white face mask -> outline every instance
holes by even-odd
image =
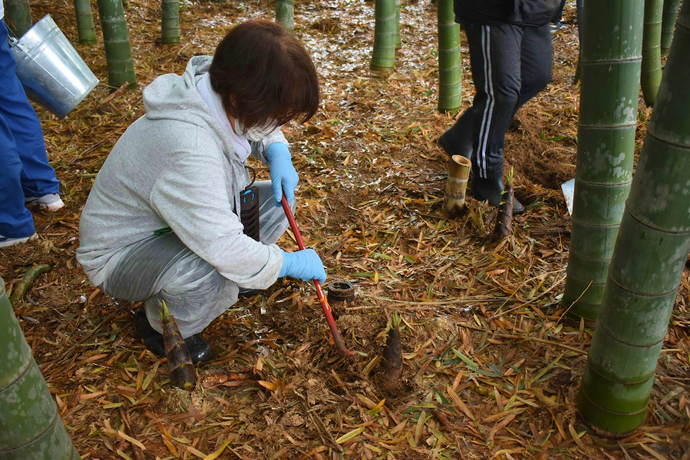
[[[250,141],[259,142],[269,137],[277,131],[280,130],[280,127],[270,122],[262,126],[255,126],[247,130],[239,120],[235,118],[235,130],[237,134],[244,137]]]

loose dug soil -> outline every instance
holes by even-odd
[[[39,241],[0,251],[0,272],[10,292],[28,268],[41,262],[52,265],[14,309],[79,452],[87,459],[202,458],[286,459],[309,458],[681,458],[690,448],[690,355],[689,270],[683,275],[669,333],[664,344],[646,422],[637,433],[619,442],[595,437],[578,420],[574,404],[592,332],[588,327],[561,322],[565,310],[558,304],[565,280],[570,223],[559,185],[574,176],[579,88],[573,81],[577,53],[573,1],[566,10],[566,27],[555,36],[554,83],[520,110],[506,140],[506,166],[514,166],[516,196],[531,207],[513,220],[514,237],[491,243],[495,210],[468,197],[468,212],[456,221],[445,220],[441,211],[448,159],[434,141],[453,123],[453,116],[437,113],[437,48],[435,4],[427,2],[402,2],[402,48],[397,51],[395,72],[375,73],[368,70],[375,22],[373,2],[308,0],[296,4],[295,33],[310,50],[322,79],[323,106],[306,126],[291,124],[285,129],[301,179],[296,217],[306,244],[322,255],[330,279],[351,280],[359,293],[355,304],[337,311],[337,324],[347,346],[358,354],[354,360],[344,359],[329,341],[329,332],[311,284],[285,278],[257,296],[242,300],[203,331],[216,353],[212,362],[197,366],[200,383],[195,392],[179,392],[171,387],[165,361],[151,355],[133,334],[132,313],[139,305],[113,300],[91,285],[76,262],[79,217],[96,174],[118,137],[142,114],[141,89],[161,73],[181,73],[191,56],[210,53],[230,25],[252,17],[273,18],[273,4],[201,1],[182,6],[182,44],[169,47],[158,46],[160,2],[136,0],[125,3],[140,89],[112,95],[103,83],[67,118],[60,121],[38,107],[52,163],[63,185],[66,211],[52,215],[34,213]],[[393,311],[401,314],[403,365],[400,392],[384,394],[374,381]],[[49,12],[72,42],[77,37],[71,3],[32,2],[35,19]],[[102,42],[76,48],[102,82],[108,79]],[[473,92],[464,38],[464,108],[469,105]],[[278,244],[286,250],[297,250],[289,231]],[[651,111],[643,108],[638,140]]]

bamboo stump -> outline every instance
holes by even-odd
[[[467,158],[461,155],[453,155],[450,162],[448,178],[444,194],[444,198],[443,211],[446,216],[452,219],[460,217],[464,209],[467,185],[471,166],[471,161]]]

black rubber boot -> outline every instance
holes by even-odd
[[[457,155],[461,155],[471,160],[473,149],[473,110],[471,107],[461,116],[455,124],[438,138],[437,142],[449,156]]]
[[[140,311],[135,314],[134,322],[137,334],[144,342],[149,350],[158,356],[165,357],[165,352],[164,343],[162,334],[153,329],[150,324],[144,311]],[[193,363],[204,362],[210,360],[212,356],[212,351],[210,346],[200,333],[184,339]]]
[[[490,205],[497,206],[500,204],[504,187],[502,179],[500,178],[485,179],[476,174],[472,181],[472,191],[475,198],[479,201],[488,201]],[[525,212],[525,208],[514,196],[513,201],[513,214],[517,215]]]
[[[516,199],[518,198],[513,197],[513,215],[517,215],[521,214],[525,212],[525,208],[523,204]]]
[[[258,294],[261,291],[258,289],[248,289],[240,288],[239,291],[238,296],[241,296],[246,298],[250,298]]]
[[[488,201],[490,205],[496,206],[500,205],[502,193],[504,189],[502,179],[499,177],[489,179],[481,178],[478,174],[474,174],[472,182],[472,191],[475,198],[479,201]]]

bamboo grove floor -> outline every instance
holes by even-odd
[[[268,291],[242,301],[210,325],[205,334],[215,351],[214,361],[198,367],[201,385],[191,394],[170,387],[165,361],[156,359],[133,335],[132,312],[140,306],[113,300],[90,284],[75,260],[80,212],[100,166],[120,134],[143,113],[141,89],[160,74],[182,72],[190,56],[211,53],[230,25],[249,18],[273,18],[273,6],[254,2],[183,2],[181,45],[158,46],[160,1],[130,0],[125,4],[140,89],[114,92],[103,82],[67,119],[59,120],[39,108],[50,157],[64,188],[66,211],[55,215],[35,215],[40,241],[0,251],[0,272],[10,291],[28,267],[43,262],[54,266],[14,308],[71,435],[83,459],[216,458],[224,459],[371,458],[507,458],[690,458],[690,309],[688,299],[690,270],[686,269],[659,364],[647,421],[639,431],[623,440],[594,437],[577,417],[574,403],[593,330],[566,321],[560,304],[568,255],[570,220],[558,185],[574,176],[579,88],[573,79],[577,55],[574,7],[567,5],[564,29],[555,35],[554,83],[519,112],[506,140],[506,162],[515,169],[516,194],[530,209],[514,220],[514,237],[499,244],[489,242],[496,211],[469,198],[467,215],[451,222],[440,214],[448,160],[434,141],[454,120],[437,112],[437,67],[436,8],[434,3],[402,1],[402,43],[393,73],[373,73],[369,69],[374,27],[374,3],[357,0],[308,0],[296,2],[296,33],[309,48],[321,77],[323,101],[319,114],[306,125],[290,125],[286,130],[301,179],[297,219],[306,243],[322,255],[330,278],[354,282],[358,295],[355,304],[336,310],[338,326],[349,348],[359,351],[356,361],[344,361],[328,342],[328,331],[312,286],[295,280],[281,280]],[[404,374],[399,390],[384,393],[376,384],[375,372],[392,312],[403,315]],[[76,39],[72,2],[32,1],[34,20],[49,12],[72,42]],[[108,81],[99,29],[99,45],[76,47],[102,82]],[[474,94],[465,53],[465,107]],[[638,149],[651,111],[641,104]],[[289,251],[297,248],[289,231],[279,243]]]

